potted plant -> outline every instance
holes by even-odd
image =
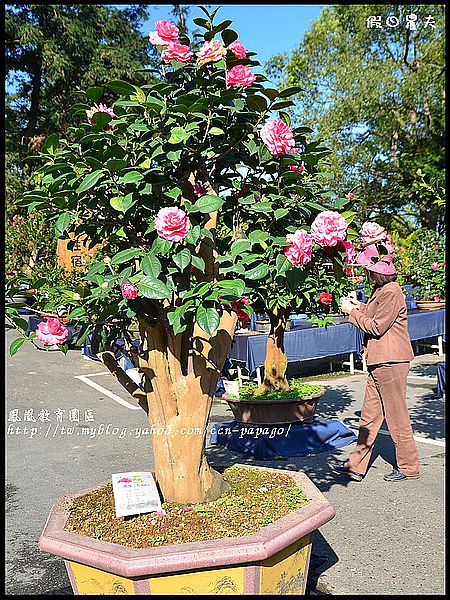
[[[101,103],[104,87],[93,87],[79,94],[81,102],[74,107],[77,123],[62,140],[52,134],[41,148],[35,189],[22,195],[21,205],[40,209],[62,237],[87,235],[92,245],[104,244],[77,286],[46,286],[46,280],[35,283],[41,290],[42,310],[58,314],[62,304],[70,324],[79,327],[78,345],[92,333],[92,348],[127,391],[146,410],[151,426],[167,433],[152,436],[154,475],[167,510],[181,523],[184,508],[200,512],[229,501],[234,492],[227,476],[208,465],[205,449],[206,428],[216,384],[233,338],[238,306],[250,315],[253,309],[242,301],[252,284],[266,278],[265,258],[250,249],[265,241],[257,228],[241,239],[238,227],[228,228],[221,215],[230,215],[243,206],[257,205],[257,199],[229,194],[230,188],[242,189],[243,170],[274,177],[287,154],[290,164],[300,164],[301,154],[289,154],[303,130],[292,130],[283,119],[268,119],[268,114],[292,104],[287,98],[301,90],[296,88],[280,91],[263,87],[264,76],[253,74],[251,67],[259,64],[238,40],[228,20],[215,26],[212,15],[205,10],[207,18],[195,20],[205,31],[199,51],[173,24],[162,20],[148,37],[161,53],[163,65],[156,80],[142,87],[114,79],[105,86],[118,97],[111,107]],[[64,557],[76,593],[133,593],[164,588],[175,593],[189,593],[191,576],[212,594],[227,593],[227,581],[236,581],[237,591],[252,589],[252,593],[272,593],[287,588],[293,593],[304,591],[311,532],[334,515],[334,510],[307,478],[294,476],[292,488],[305,485],[308,505],[298,508],[298,488],[285,498],[291,509],[276,524],[265,532],[263,518],[251,535],[182,543],[177,547],[147,537],[145,549],[138,550],[64,529],[74,509],[72,499],[56,501],[41,540],[41,548]],[[291,208],[291,194],[302,185],[297,179],[284,182],[283,194],[267,195],[257,210],[280,220]],[[67,351],[65,326],[55,318],[42,326],[32,341]],[[112,349],[118,337],[125,339],[124,352],[143,378],[140,386],[120,368]],[[98,494],[82,494],[82,501],[93,507],[89,523],[98,525]],[[10,305],[6,312],[11,325],[24,331]],[[132,335],[137,323],[140,343],[137,348]],[[25,338],[18,338],[10,350],[14,354]],[[320,147],[310,150],[309,156],[320,155]],[[101,484],[99,494],[107,497],[108,490]],[[267,131],[277,150],[268,142]],[[260,477],[246,472],[245,477]]]
[[[288,422],[310,420],[314,414],[318,399],[325,391],[321,388],[315,392],[313,403],[309,392],[301,397],[301,387],[297,383],[290,392],[286,372],[288,362],[284,348],[284,335],[288,328],[289,316],[294,309],[313,313],[309,320],[316,326],[327,326],[334,321],[329,313],[331,306],[337,307],[340,295],[354,286],[350,278],[350,265],[355,253],[350,238],[357,233],[347,228],[356,214],[349,209],[341,213],[329,208],[345,208],[351,199],[324,200],[326,191],[316,180],[321,160],[328,153],[324,147],[316,147],[320,154],[304,151],[302,157],[309,169],[290,170],[290,158],[283,158],[285,169],[276,175],[296,184],[289,209],[277,208],[278,218],[272,218],[259,208],[264,199],[257,193],[258,204],[251,203],[252,196],[248,197],[239,214],[243,221],[242,229],[245,233],[245,222],[251,222],[256,229],[247,234],[243,233],[239,240],[239,250],[231,257],[220,258],[227,270],[235,270],[238,257],[245,262],[257,247],[259,253],[264,256],[264,265],[254,272],[247,272],[250,300],[255,311],[268,315],[263,332],[268,332],[263,383],[258,386],[247,386],[240,399],[224,395],[237,419],[246,422],[267,422],[270,414],[277,424],[286,416]],[[266,184],[267,196],[278,203],[281,197],[277,195],[277,180]],[[302,147],[308,147],[306,138],[301,136]],[[316,197],[315,201],[303,198],[306,189],[308,198]]]

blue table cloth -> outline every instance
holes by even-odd
[[[287,357],[289,362],[293,362],[313,358],[320,358],[355,352],[362,347],[362,338],[358,329],[348,323],[342,323],[325,328],[313,327],[311,323],[301,322],[293,329],[285,333],[284,344]],[[266,350],[267,334],[237,334],[228,355],[231,360],[235,359],[243,362],[251,374],[256,368],[264,364]]]
[[[445,309],[426,311],[424,310],[416,309],[414,310],[408,311],[408,330],[411,341],[433,337],[445,334]]]
[[[285,350],[289,363],[308,359],[329,357],[344,354],[354,353],[360,358],[362,358],[364,334],[362,330],[344,321],[343,317],[334,318],[339,323],[323,328],[313,327],[311,323],[300,320],[295,323],[295,327],[285,333]],[[237,334],[229,353],[229,358],[244,362],[247,369],[251,373],[264,364],[267,338],[267,334]],[[445,335],[445,309],[429,311],[415,309],[408,312],[408,329],[411,341]]]
[[[302,456],[336,449],[357,441],[357,436],[340,421],[316,416],[312,423],[296,423],[285,425],[254,425],[239,423],[235,421],[213,424],[210,440],[211,444],[225,446],[228,450],[241,453],[246,457],[262,460],[274,460],[280,457],[287,458],[295,456]]]

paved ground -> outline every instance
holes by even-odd
[[[37,352],[27,345],[15,357],[7,359],[7,573],[7,594],[63,594],[69,585],[62,560],[39,551],[37,543],[51,505],[57,496],[82,489],[109,479],[111,473],[134,470],[148,470],[152,465],[149,436],[141,434],[146,426],[145,413],[118,402],[100,390],[89,386],[77,376],[105,372],[101,364],[83,360],[79,352],[71,351],[64,357],[61,353]],[[389,435],[379,435],[372,465],[363,483],[352,482],[331,473],[326,461],[348,456],[352,445],[332,452],[274,462],[252,461],[218,447],[208,447],[210,462],[214,465],[242,462],[305,471],[336,508],[336,517],[315,534],[309,586],[320,594],[421,595],[444,594],[444,401],[425,399],[435,385],[437,354],[427,354],[414,359],[408,389],[408,401],[420,455],[422,474],[419,480],[396,483],[383,482],[382,475],[391,468],[393,446]],[[325,417],[335,417],[351,425],[357,424],[366,376],[358,374],[324,378],[327,394],[321,399],[318,412]],[[89,379],[128,400],[121,387],[107,374]],[[232,415],[225,402],[215,401],[210,423],[230,420]],[[85,427],[93,427],[89,435],[82,434]]]

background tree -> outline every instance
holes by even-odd
[[[355,188],[364,200],[361,206],[360,221],[374,219],[405,236],[418,225],[436,230],[442,229],[444,217],[442,202],[444,183],[445,90],[445,7],[441,5],[341,5],[325,8],[305,36],[303,41],[291,55],[275,56],[266,65],[271,76],[286,86],[298,85],[309,91],[299,95],[293,113],[299,121],[314,128],[334,152],[333,169],[341,194]],[[379,15],[381,27],[368,28],[366,18]],[[411,14],[417,15],[415,31],[406,27],[406,17]],[[399,18],[399,27],[387,27],[386,19]]]
[[[16,195],[27,186],[31,168],[29,163],[22,163],[28,152],[39,149],[46,137],[53,131],[63,135],[67,133],[69,119],[69,108],[74,102],[73,92],[95,84],[99,85],[114,78],[142,83],[149,78],[135,71],[152,64],[156,55],[154,50],[140,32],[141,23],[148,17],[149,9],[146,5],[131,5],[119,8],[113,6],[93,5],[24,5],[6,6],[5,33],[5,56],[7,81],[10,85],[6,98],[6,147],[7,179],[6,186],[7,208],[11,213]]]

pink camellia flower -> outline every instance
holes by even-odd
[[[354,193],[350,192],[347,194],[347,198],[350,200],[352,200],[354,197]]]
[[[280,156],[289,153],[295,144],[292,131],[293,130],[280,119],[275,119],[267,122],[261,129],[259,133],[261,138],[268,148],[271,153],[275,156]]]
[[[177,42],[169,42],[166,49],[162,52],[161,56],[164,62],[168,63],[173,60],[183,63],[191,62],[193,55],[188,46],[181,44]]]
[[[226,78],[226,83],[228,87],[232,87],[236,88],[242,86],[249,87],[255,82],[256,76],[249,67],[241,65],[236,65],[228,71]]]
[[[440,265],[436,262],[432,262],[430,266],[430,268],[434,271],[438,270],[440,267]]]
[[[94,125],[96,123],[93,119],[93,115],[99,112],[104,112],[111,116],[112,119],[114,119],[115,115],[112,109],[101,103],[99,104],[94,103],[94,106],[90,109],[86,111],[88,121],[90,125]],[[111,129],[115,129],[115,126],[107,126]]]
[[[184,239],[187,235],[191,226],[189,218],[183,210],[177,207],[168,207],[160,209],[154,220],[155,228],[159,237],[168,240],[178,242]]]
[[[156,31],[149,32],[149,40],[153,45],[164,46],[171,42],[177,42],[179,39],[179,30],[177,26],[172,23],[166,20],[160,20],[155,22]]]
[[[342,241],[338,243],[337,248],[339,250],[344,251],[345,249],[346,254],[345,259],[345,263],[353,263],[353,261],[356,255],[356,250],[352,242],[348,241]]]
[[[313,238],[320,246],[331,247],[335,246],[340,242],[344,241],[348,224],[344,218],[337,212],[333,211],[321,211],[314,220],[311,226],[311,234]]]
[[[361,240],[364,245],[371,244],[377,241],[386,240],[387,232],[384,227],[374,222],[365,222],[360,231]]]
[[[68,336],[68,329],[56,318],[47,318],[47,320],[38,324],[36,331],[36,336],[44,345],[48,346],[59,345],[65,342]]]
[[[228,47],[228,50],[231,50],[235,57],[241,59],[245,59],[247,56],[247,49],[243,46],[241,42],[237,40],[233,41]]]
[[[288,261],[294,266],[304,265],[311,261],[312,253],[313,239],[311,235],[303,229],[299,229],[292,234],[286,234],[286,240],[292,244],[284,249],[284,253]]]
[[[433,247],[434,249],[438,249],[439,247],[439,245],[438,244],[434,244]]]
[[[231,302],[231,305],[240,320],[245,321],[249,320],[249,315],[245,312],[242,309],[239,305],[242,304],[247,305],[251,304],[247,297],[243,296],[240,300],[236,300]]]
[[[138,293],[138,289],[133,283],[129,282],[126,282],[122,285],[121,290],[123,295],[126,299],[131,300],[135,299],[137,297]]]
[[[197,59],[197,64],[201,66],[209,62],[215,62],[221,59],[226,56],[227,49],[225,48],[223,43],[219,40],[213,39],[210,41],[205,41],[201,49],[196,53]]]
[[[437,295],[435,295],[434,298],[435,301],[438,302],[440,301],[440,297]]]

